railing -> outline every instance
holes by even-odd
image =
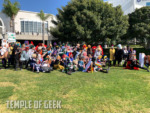
[[[20,32],[16,32],[16,35],[29,35],[38,36],[43,34],[41,33],[30,33]],[[44,33],[44,35],[48,35],[48,33]]]

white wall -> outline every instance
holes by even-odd
[[[136,8],[140,8],[147,5],[145,4],[148,2],[150,2],[150,0],[108,0],[108,3],[114,4],[112,5],[115,7],[119,5],[123,6],[122,7],[122,11],[123,10],[125,15],[126,15],[135,11]]]
[[[10,31],[10,18],[6,15],[2,13],[0,13],[0,17],[3,21],[4,23],[6,33],[8,31]]]
[[[17,33],[18,31],[21,32],[21,28],[20,21],[22,20],[33,21],[42,22],[38,16],[36,15],[39,13],[35,12],[23,11],[19,11],[15,18],[15,29]],[[56,21],[56,18],[53,14],[51,18],[50,16],[46,21],[48,21],[48,28],[50,28],[50,26],[54,26],[51,21],[53,17]]]
[[[137,0],[135,2],[135,6],[136,8],[140,8],[147,5],[145,4],[148,2],[150,2],[150,0],[142,0],[139,2],[137,2]]]

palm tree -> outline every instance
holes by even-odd
[[[15,17],[20,9],[20,5],[19,2],[15,2],[13,3],[9,0],[4,0],[2,12],[5,13],[9,18],[10,16],[11,21],[10,24],[10,28],[12,28],[12,32],[15,32],[15,26],[14,21]]]
[[[40,12],[40,13],[37,14],[37,15],[42,21],[42,38],[44,45],[45,43],[44,36],[45,30],[45,26],[44,22],[51,16],[53,16],[49,14],[45,14],[42,9]]]

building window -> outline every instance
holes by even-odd
[[[42,23],[40,22],[39,21],[37,27],[38,25],[37,29],[38,27],[38,32],[41,33],[42,33]]]
[[[44,28],[45,26],[45,33],[49,32],[48,31],[48,22],[46,22]]]
[[[42,22],[28,21],[21,21],[21,32],[28,33],[42,33]],[[45,22],[45,29],[44,27],[45,33],[48,33],[47,29],[48,31],[48,22]]]
[[[24,21],[21,21],[21,32],[25,32],[24,29]]]
[[[28,21],[25,21],[25,32],[27,32],[28,34],[29,30],[29,26]]]

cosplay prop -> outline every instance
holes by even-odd
[[[8,32],[7,34],[8,38],[8,42],[11,43],[12,42],[16,42],[16,34],[14,33]]]

